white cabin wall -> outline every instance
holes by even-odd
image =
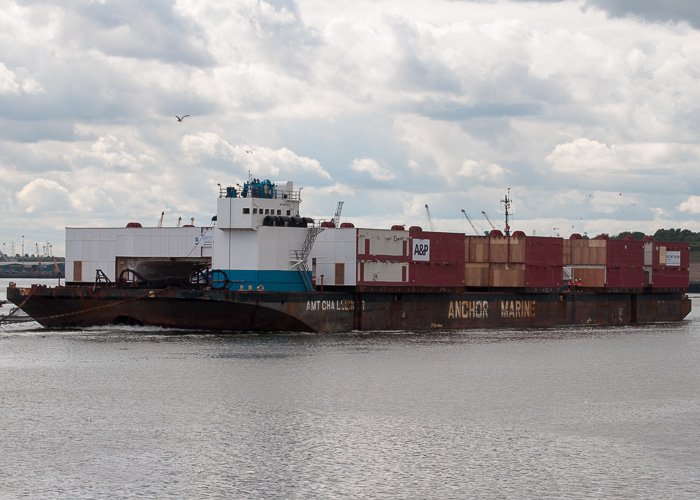
[[[290,270],[290,259],[294,250],[301,251],[308,232],[307,228],[267,227],[263,226],[258,229],[260,245],[259,270]]]
[[[212,260],[212,268],[226,270],[234,269],[245,270],[253,270],[257,269],[258,263],[258,241],[257,232],[251,229],[229,230],[223,230],[216,228],[214,235],[215,242]]]
[[[66,281],[75,281],[74,270],[75,261],[82,264],[82,281],[93,281],[97,270],[101,269],[109,279],[116,280],[116,257],[211,257],[212,249],[211,245],[195,247],[195,238],[212,234],[212,228],[196,227],[183,227],[179,228],[66,228]]]
[[[353,228],[325,228],[317,237],[311,253],[311,259],[316,259],[315,276],[316,282],[320,284],[320,276],[324,274],[323,285],[336,285],[335,276],[336,264],[344,263],[344,277],[342,285],[354,286],[356,282],[356,274],[357,260],[356,256],[357,240],[357,230]]]
[[[66,228],[66,250],[65,273],[65,277],[67,281],[74,281],[72,262],[82,259],[82,240],[80,236],[82,230],[75,228]],[[72,264],[69,266],[69,261]]]
[[[299,201],[293,200],[291,198],[242,198],[238,197],[234,198],[217,198],[217,226],[221,229],[246,229],[261,226],[266,215],[299,216]]]
[[[229,249],[230,245],[230,241],[229,241],[232,231],[224,231],[218,227],[214,229],[214,245],[212,259],[212,269],[228,269],[230,265]],[[217,218],[221,218],[221,212],[218,212]]]

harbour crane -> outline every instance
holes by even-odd
[[[427,215],[428,222],[430,227],[431,231],[435,232],[436,230],[428,205],[429,204],[425,204],[425,207]]]
[[[461,210],[467,220],[473,229],[475,233],[477,236],[481,234],[480,233],[477,229],[473,222],[467,214],[465,210],[463,209]]]
[[[491,220],[488,216],[485,211],[480,212],[482,213],[494,231],[495,230],[497,229],[493,222]]]
[[[337,207],[334,217],[332,221],[335,227],[339,227],[340,219],[343,206],[344,202],[343,201],[339,201]]]

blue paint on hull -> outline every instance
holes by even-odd
[[[307,291],[299,271],[259,270],[220,270],[225,274],[228,281],[217,288],[226,288],[230,290],[274,291],[293,292],[298,292]],[[310,283],[311,277],[311,271],[306,271],[307,275]],[[220,276],[215,276],[216,281],[222,281]]]

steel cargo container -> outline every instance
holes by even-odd
[[[410,234],[410,240],[411,256],[409,266],[409,285],[420,287],[463,287],[465,283],[464,257],[465,253],[465,237],[460,233],[428,232],[413,230]]]
[[[687,289],[689,286],[689,243],[673,242],[657,242],[649,241],[644,244],[652,246],[651,286],[655,289]]]
[[[488,263],[490,256],[490,238],[487,236],[467,236],[465,239],[465,254],[464,261],[467,263]]]
[[[525,283],[527,287],[536,288],[545,288],[562,287],[563,277],[563,238],[539,237],[529,236],[526,240],[526,258]]]

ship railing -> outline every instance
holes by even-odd
[[[247,194],[246,198],[273,199],[279,199],[291,201],[301,201],[301,191],[299,190],[288,191],[275,188],[272,191],[269,196],[261,196],[258,191],[250,191],[245,194]],[[231,197],[229,191],[232,187],[219,186],[219,198]],[[237,187],[235,187],[236,197],[242,197],[241,193]]]

